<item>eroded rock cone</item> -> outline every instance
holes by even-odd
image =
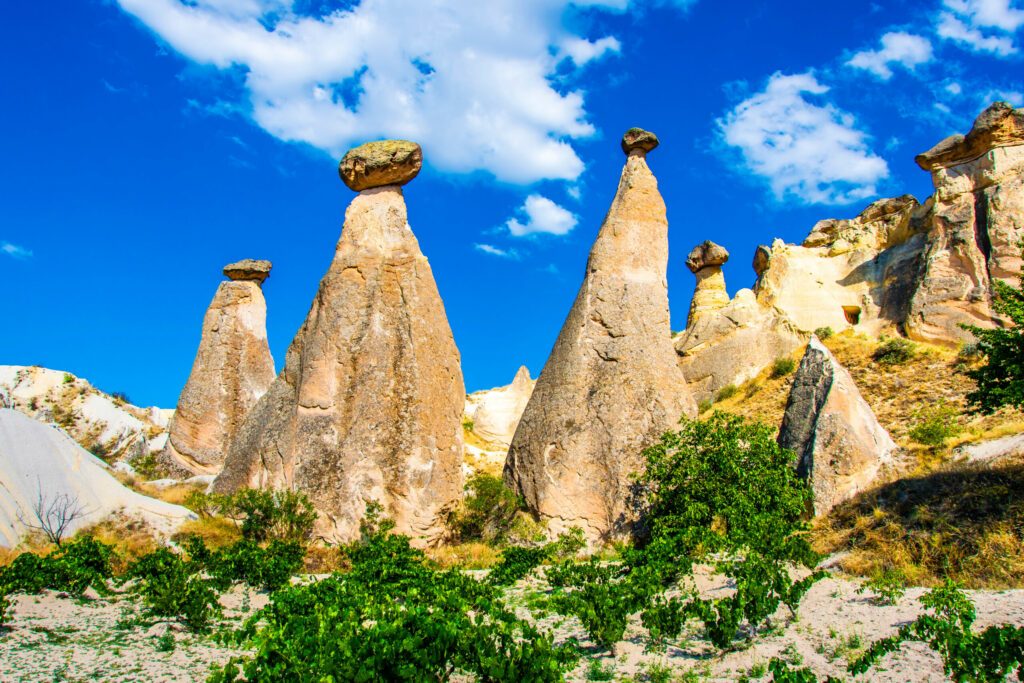
[[[689,312],[687,326],[691,327],[703,314],[720,309],[728,305],[730,300],[721,266],[728,261],[729,253],[725,248],[710,241],[706,241],[692,249],[687,259],[687,266],[696,277],[696,285]]]
[[[666,275],[668,252],[666,208],[646,161],[644,148],[623,144],[629,151],[616,196],[592,248],[582,286],[532,394],[514,436],[504,470],[506,482],[525,497],[528,508],[555,532],[580,525],[591,540],[629,534],[635,515],[628,507],[630,475],[643,468],[642,450],[675,425],[683,414],[694,415],[697,410],[678,368],[671,340]]]
[[[521,366],[510,385],[472,394],[467,399],[466,416],[473,421],[473,432],[484,440],[507,447],[510,443],[533,390],[534,384],[526,367]]]
[[[410,535],[418,546],[433,543],[442,535],[444,516],[462,494],[462,414],[465,395],[458,353],[432,273],[407,222],[406,207],[401,188],[393,185],[362,191],[349,205],[337,251],[306,319],[289,348],[284,370],[249,416],[232,446],[224,471],[214,483],[214,490],[229,491],[245,486],[288,487],[306,492],[319,512],[318,533],[343,542],[355,538],[368,500],[380,501],[399,532]]]
[[[272,270],[270,262],[249,259],[225,266],[224,273],[231,279],[220,284],[204,317],[201,340],[190,375],[182,392],[169,427],[168,443],[160,457],[162,463],[180,474],[217,474],[222,468],[230,445],[247,414],[268,389],[275,378],[274,362],[268,345],[266,326],[267,306],[260,286]]]
[[[814,494],[814,510],[816,515],[824,514],[840,503],[869,488],[876,479],[883,466],[892,462],[896,446],[860,393],[849,374],[813,334],[793,381],[778,439],[780,445],[794,451],[798,457],[798,474],[810,483]]]

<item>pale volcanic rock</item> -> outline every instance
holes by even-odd
[[[728,261],[729,255],[727,249],[710,241],[705,241],[693,249],[688,256],[686,264],[696,278],[696,284],[689,311],[687,327],[694,325],[701,316],[728,305],[729,301],[724,275],[721,270],[721,266]]]
[[[630,476],[643,468],[642,450],[686,415],[693,416],[697,410],[677,364],[671,341],[666,276],[668,253],[666,209],[642,147],[624,144],[628,156],[615,198],[591,250],[582,286],[536,385],[512,441],[504,472],[505,481],[523,496],[529,509],[555,533],[580,525],[591,541],[628,535],[636,516],[628,507]]]
[[[411,536],[417,546],[438,542],[444,533],[444,519],[462,494],[462,418],[465,396],[459,356],[432,273],[408,222],[402,190],[395,184],[362,192],[350,203],[336,252],[306,319],[289,348],[284,369],[247,418],[231,448],[224,470],[214,483],[214,491],[230,491],[247,486],[297,489],[308,494],[319,513],[316,532],[329,539],[346,542],[357,537],[367,501],[380,501],[399,532]]]
[[[971,339],[971,335],[958,326],[962,323],[990,327],[999,323],[991,308],[992,279],[1002,279],[1016,284],[1021,268],[1021,252],[1018,243],[1024,235],[1024,112],[997,102],[981,114],[968,136],[954,136],[918,158],[919,164],[931,171],[935,192],[930,208],[928,240],[918,281],[910,306],[905,327],[910,338],[938,343],[954,344]]]
[[[836,505],[871,487],[886,464],[891,464],[897,447],[888,433],[880,424],[847,372],[816,336],[812,336],[794,378],[778,438],[780,445],[795,452],[798,458],[797,470],[799,475],[809,482],[814,494],[814,511],[816,515],[825,514]]]
[[[417,176],[422,166],[422,151],[418,143],[402,140],[382,140],[363,144],[348,151],[339,164],[339,175],[348,187],[354,191],[358,191],[391,185],[405,185]]]
[[[535,382],[531,377],[527,368],[522,365],[516,374],[512,383],[506,386],[483,391],[475,392],[467,397],[465,414],[473,423],[473,432],[486,441],[508,447],[511,443],[514,433],[532,393]]]
[[[195,514],[183,507],[144,496],[125,487],[112,475],[107,464],[85,450],[62,430],[42,423],[16,410],[0,407],[0,547],[14,547],[30,532],[25,523],[36,524],[34,512],[41,497],[45,507],[65,501],[82,511],[82,516],[74,520],[67,530],[67,536],[116,514],[141,521],[156,534],[167,537],[185,521],[196,518]]]
[[[247,414],[268,389],[275,378],[275,369],[268,343],[266,328],[266,303],[260,286],[272,267],[268,261],[245,260],[224,267],[224,273],[231,279],[220,284],[204,317],[201,339],[190,375],[180,396],[175,414],[171,421],[167,446],[159,458],[162,463],[176,473],[187,475],[217,474],[222,468],[230,445]]]

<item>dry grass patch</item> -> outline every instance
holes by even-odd
[[[848,552],[838,565],[847,572],[868,577],[887,569],[899,569],[914,584],[934,585],[949,577],[971,588],[1018,588],[1024,586],[1024,459],[993,467],[978,465],[948,465],[937,471],[891,482],[843,504],[815,522],[813,534],[815,549],[823,553]]]
[[[137,491],[143,494],[172,504],[185,506],[185,501],[190,494],[196,491],[203,491],[207,488],[205,484],[191,484],[181,483],[163,487],[155,486],[149,483],[141,481],[135,481],[133,487]]]
[[[151,528],[143,522],[116,514],[79,532],[77,536],[90,536],[103,543],[113,546],[115,551],[111,559],[111,567],[114,574],[119,575],[125,572],[128,566],[143,556],[159,548],[160,544],[154,536]]]
[[[172,539],[177,541],[190,536],[197,536],[202,539],[209,548],[218,548],[229,545],[241,540],[242,536],[238,525],[233,520],[217,516],[207,516],[194,520],[189,520],[183,523]]]
[[[481,542],[467,542],[462,544],[440,546],[426,550],[426,555],[441,568],[482,569],[491,568],[499,559],[501,550]]]

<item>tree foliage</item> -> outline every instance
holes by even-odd
[[[1004,328],[986,329],[968,325],[962,326],[977,338],[977,352],[984,356],[984,364],[965,373],[977,383],[976,389],[968,394],[967,399],[973,410],[984,413],[990,413],[1005,405],[1024,409],[1024,285],[1013,286],[1003,281],[993,281],[993,310],[1007,318],[1011,324]]]

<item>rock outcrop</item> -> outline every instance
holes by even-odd
[[[909,308],[905,327],[909,338],[947,344],[970,339],[970,334],[959,327],[960,322],[989,328],[998,322],[991,309],[991,291],[993,278],[1016,282],[1021,269],[1020,239],[1024,238],[1024,110],[1017,110],[1005,103],[997,102],[984,111],[966,136],[953,136],[917,158],[918,165],[931,172],[935,191],[930,207],[928,239],[918,280]]]
[[[675,340],[682,367],[699,400],[710,399],[723,386],[748,380],[773,360],[771,353],[786,354],[796,346],[795,340],[826,326],[836,332],[851,329],[871,335],[900,332],[913,339],[952,345],[970,338],[959,323],[989,326],[1001,324],[991,308],[991,285],[993,278],[1016,282],[1022,264],[1019,243],[1024,234],[1024,113],[1000,102],[983,111],[967,136],[953,136],[917,158],[919,165],[932,173],[936,193],[922,205],[909,195],[875,201],[853,219],[829,219],[818,222],[800,246],[776,241],[770,246],[757,246],[753,261],[757,310],[750,307],[750,296],[742,289],[732,303],[705,305],[707,286],[699,279],[693,302],[699,313]],[[745,345],[759,334],[765,341],[759,350]]]
[[[13,408],[41,422],[56,424],[85,449],[109,462],[127,463],[163,449],[166,445],[168,424],[174,411],[155,407],[145,408],[132,405],[124,395],[109,395],[97,389],[87,381],[67,372],[34,366],[20,366],[0,365],[0,407]]]
[[[271,270],[270,261],[248,259],[224,266],[223,272],[230,279],[220,284],[204,318],[200,343],[190,375],[180,396],[175,414],[171,422],[167,447],[160,456],[161,462],[171,470],[185,476],[220,473],[230,445],[247,414],[268,389],[275,378],[275,369],[268,343],[266,328],[266,304],[261,287]]]
[[[694,325],[705,314],[722,308],[728,304],[730,300],[721,268],[728,260],[729,254],[725,248],[710,241],[705,241],[690,252],[686,264],[696,278],[696,284],[688,316],[687,327]]]
[[[174,532],[183,521],[196,518],[195,514],[182,507],[144,496],[127,488],[111,475],[107,465],[84,449],[60,429],[43,424],[16,410],[0,408],[0,546],[14,547],[29,531],[25,523],[36,524],[35,512],[42,498],[44,510],[56,503],[55,513],[64,501],[73,509],[80,509],[82,514],[71,523],[67,530],[67,535],[114,515],[120,515],[142,521],[157,535],[167,536]]]
[[[695,415],[695,405],[678,368],[671,342],[666,275],[668,252],[666,208],[644,155],[657,139],[638,130],[629,130],[622,144],[628,156],[614,200],[590,252],[584,280],[515,433],[504,469],[505,481],[523,496],[530,510],[556,533],[573,526],[581,526],[590,540],[629,534],[634,517],[628,506],[630,476],[644,466],[640,451],[677,423],[682,415]]]
[[[363,144],[348,151],[339,164],[339,174],[344,183],[352,190],[358,192],[369,189],[391,185],[402,186],[413,180],[422,168],[422,151],[419,145],[413,142],[402,140],[385,140]]]
[[[363,190],[350,203],[336,252],[306,319],[287,352],[284,370],[249,414],[232,445],[223,471],[214,483],[214,490],[229,491],[245,486],[293,488],[308,493],[319,513],[318,533],[341,542],[355,538],[368,500],[380,501],[398,529],[422,546],[437,541],[443,533],[443,518],[462,496],[462,418],[465,396],[458,351],[429,265],[408,223],[402,189],[394,184]],[[385,157],[393,143],[386,141],[356,148],[368,158]],[[376,178],[404,177],[395,170],[381,169],[373,174]]]
[[[506,448],[510,445],[517,426],[533,391],[534,383],[526,367],[522,365],[517,372],[512,383],[506,386],[483,391],[475,392],[466,398],[465,417],[473,422],[472,431],[483,440]]]
[[[880,424],[847,372],[816,336],[812,336],[794,378],[778,438],[780,445],[795,452],[798,457],[797,473],[811,484],[814,495],[814,511],[816,515],[824,514],[840,503],[869,488],[876,480],[883,466],[892,463],[896,447],[891,437]]]

